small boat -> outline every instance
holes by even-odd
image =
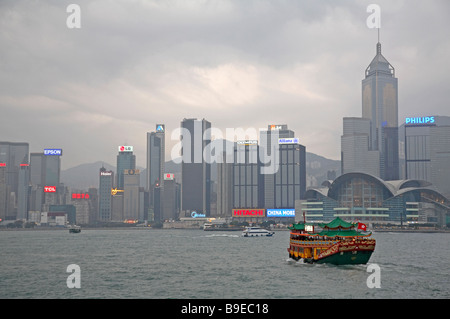
[[[72,225],[69,229],[69,233],[80,233],[81,231],[81,227],[76,225]]]
[[[290,244],[288,249],[289,257],[295,260],[302,260],[306,263],[327,263],[336,265],[359,264],[366,264],[369,260],[375,248],[376,240],[370,237],[372,233],[366,231],[366,225],[361,223],[354,223],[346,222],[338,217],[329,223],[323,223],[316,225],[300,222],[289,227],[290,231]]]
[[[270,231],[266,229],[258,227],[246,227],[242,234],[243,237],[259,237],[264,236],[269,237],[273,235],[275,233],[272,231]]]

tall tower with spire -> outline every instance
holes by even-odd
[[[375,56],[365,71],[365,77],[362,81],[362,117],[370,120],[370,127],[369,150],[380,152],[380,168],[379,166],[380,177],[385,180],[394,180],[399,178],[398,139],[398,85],[394,68],[381,53],[381,44],[378,40]]]

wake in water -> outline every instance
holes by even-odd
[[[240,237],[239,235],[231,234],[209,234],[211,235],[207,235],[197,236],[198,237],[206,238],[217,237],[225,237],[236,238]]]

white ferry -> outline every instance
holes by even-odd
[[[243,237],[250,237],[267,236],[271,236],[275,233],[272,231],[270,231],[266,229],[258,227],[246,227],[242,234]]]

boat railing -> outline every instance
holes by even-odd
[[[307,240],[297,240],[291,239],[291,243],[300,245],[317,246],[330,246],[335,244],[339,241],[320,240],[315,241]]]

